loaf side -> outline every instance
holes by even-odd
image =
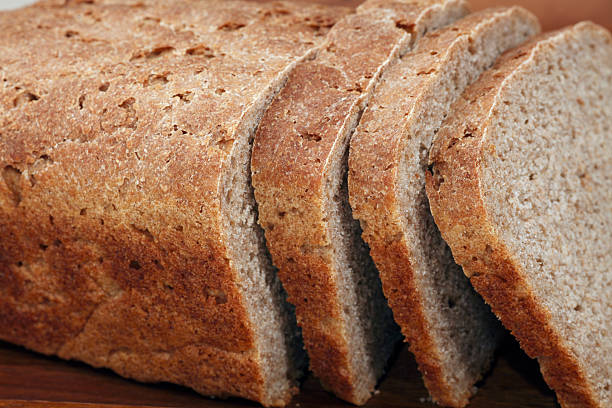
[[[284,298],[254,221],[252,191],[241,181],[248,178],[248,169],[236,165],[237,158],[247,155],[256,123],[272,96],[279,90],[292,65],[316,49],[333,23],[349,10],[281,3],[149,1],[44,4],[0,15],[1,116],[0,157],[0,280],[0,332],[3,339],[41,352],[105,367],[140,381],[166,381],[187,385],[206,395],[240,396],[271,405],[284,405],[295,392],[299,361],[293,354],[300,349]],[[229,210],[222,194],[228,191],[228,175],[239,168],[243,178],[235,183],[243,196],[230,202],[243,208],[242,220],[235,228],[227,223]],[[248,265],[237,253],[230,236],[239,230],[254,250]]]

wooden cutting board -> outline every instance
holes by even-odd
[[[146,385],[123,379],[107,370],[97,370],[80,363],[62,361],[55,358],[42,356],[8,344],[0,342],[0,407],[23,408],[80,408],[102,406],[107,408],[122,407],[191,407],[208,408],[257,407],[257,404],[241,400],[229,400],[223,401],[204,398],[187,389],[171,385]],[[545,408],[558,407],[553,392],[548,389],[541,376],[536,362],[528,358],[520,349],[515,341],[508,337],[493,370],[480,386],[480,390],[470,404],[472,408],[522,407]],[[545,29],[553,29],[585,19],[589,19],[612,29],[612,0],[586,0],[579,2],[572,0],[473,0],[474,9],[498,5],[520,4],[534,11],[541,19]],[[402,346],[391,363],[388,375],[382,381],[378,393],[365,407],[432,407],[413,359],[406,346]],[[292,402],[291,407],[299,408],[322,407],[350,407],[323,390],[315,379],[309,376],[302,387],[302,393]],[[321,3],[354,5],[359,4],[360,0],[316,0]]]
[[[64,361],[51,357],[42,356],[8,344],[0,342],[0,407],[41,408],[79,408],[102,406],[106,408],[125,407],[173,407],[224,408],[257,407],[255,403],[242,400],[214,400],[202,397],[189,389],[167,384],[142,384],[121,378],[108,370],[95,369],[81,363]],[[508,336],[492,371],[480,385],[480,389],[470,404],[469,408],[488,408],[517,407],[556,408],[554,393],[548,389],[539,372],[537,363],[526,356],[512,338]],[[388,375],[382,380],[379,391],[365,406],[379,408],[404,407],[408,408],[425,407],[433,408],[414,361],[405,344],[392,359]],[[290,407],[295,408],[352,407],[323,390],[316,379],[309,375],[303,385],[301,394],[295,398]]]

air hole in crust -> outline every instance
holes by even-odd
[[[122,102],[122,103],[118,105],[121,108],[128,110],[132,109],[133,106],[135,102],[135,98],[131,97],[126,99]]]
[[[150,59],[157,58],[162,56],[173,51],[175,47],[167,46],[160,46],[148,51],[142,51],[132,56],[131,60],[143,58]]]
[[[149,240],[154,241],[154,237],[152,233],[145,227],[140,227],[134,224],[130,224],[133,231],[137,233],[142,235],[144,237]]]
[[[455,146],[460,140],[459,138],[453,137],[450,141],[447,147],[447,150],[449,150]]]
[[[129,264],[129,268],[137,270],[141,269],[141,266],[139,262],[135,260],[131,260]]]
[[[227,31],[232,31],[240,29],[246,26],[242,23],[235,22],[229,21],[231,22],[226,22],[221,25],[217,28],[218,30]]]
[[[182,102],[186,103],[190,103],[192,99],[193,93],[189,91],[186,91],[186,92],[173,95],[173,97],[178,97]]]
[[[322,137],[318,134],[310,132],[302,132],[304,133],[300,133],[300,137],[306,140],[311,141],[318,142],[322,140]]]
[[[426,75],[428,75],[436,72],[436,69],[432,68],[426,71],[421,71],[417,72],[417,76]]]
[[[16,107],[20,106],[26,103],[36,101],[40,99],[41,98],[37,95],[33,93],[29,92],[24,92],[20,94],[13,100],[13,106]]]
[[[404,20],[400,20],[395,22],[395,26],[400,29],[405,31],[412,36],[414,36],[415,32],[415,27],[416,27],[414,23],[409,23]]]
[[[2,171],[2,177],[4,182],[7,186],[11,194],[11,199],[16,207],[21,201],[21,196],[22,192],[20,178],[21,180],[21,172],[17,168],[10,166],[6,166]]]
[[[433,186],[436,191],[439,191],[440,187],[445,181],[443,174],[442,176],[434,167],[433,176]]]
[[[157,85],[163,85],[168,83],[169,81],[166,74],[152,74],[145,80],[144,85],[145,87]]]
[[[207,294],[215,299],[215,303],[218,305],[227,303],[228,300],[225,292],[221,290],[212,288],[208,288],[207,290]]]
[[[209,47],[203,44],[201,44],[194,47],[190,48],[186,50],[186,54],[192,56],[202,56],[206,58],[214,58],[215,56],[213,50]]]

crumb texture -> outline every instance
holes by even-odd
[[[407,54],[384,75],[352,139],[349,163],[349,185],[354,215],[362,222],[364,239],[370,246],[372,256],[380,272],[385,295],[418,363],[426,384],[434,400],[443,405],[464,406],[474,391],[474,385],[489,367],[501,332],[495,318],[455,263],[432,218],[425,190],[425,175],[430,144],[448,113],[452,104],[469,84],[477,79],[503,52],[520,44],[538,32],[539,26],[535,17],[521,8],[489,10],[473,14],[450,26],[427,35],[418,44],[415,50]]]
[[[612,368],[612,141],[612,45],[605,43],[598,33],[579,33],[565,44],[544,44],[541,54],[535,55],[530,65],[520,70],[499,96],[501,104],[492,115],[487,140],[496,153],[484,157],[482,176],[486,208],[501,239],[515,257],[539,304],[550,314],[551,322],[569,350],[582,365],[590,385],[598,396],[602,407],[612,404],[610,394]]]
[[[462,1],[377,1],[366,1],[356,13],[342,20],[331,29],[322,48],[314,58],[299,64],[289,77],[288,82],[266,113],[255,137],[252,161],[253,182],[260,218],[274,262],[292,303],[296,305],[297,319],[302,328],[312,370],[326,387],[342,398],[357,404],[364,404],[371,395],[399,336],[399,331],[384,298],[376,269],[360,236],[360,226],[353,220],[348,200],[346,172],[349,140],[380,76],[394,60],[409,50],[424,32],[447,24],[467,13]]]
[[[284,405],[295,392],[302,361],[299,336],[267,253],[256,219],[255,203],[250,183],[250,144],[260,116],[295,64],[319,46],[332,24],[350,10],[279,2],[261,4],[237,1],[50,1],[20,10],[0,14],[0,280],[0,338],[42,352],[110,368],[122,375],[144,381],[166,381],[187,385],[206,395],[240,396],[271,405]]]
[[[612,145],[610,141],[612,121],[612,36],[605,29],[590,23],[582,23],[561,31],[549,34],[526,46],[506,55],[470,89],[456,105],[453,117],[439,133],[431,153],[432,171],[428,176],[427,190],[436,220],[455,257],[478,290],[531,357],[538,358],[545,379],[556,392],[563,407],[607,407],[611,405],[612,305]]]

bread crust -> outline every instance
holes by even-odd
[[[311,369],[326,388],[331,390],[339,397],[356,404],[364,404],[374,389],[361,389],[350,359],[352,351],[347,340],[347,324],[354,324],[345,320],[338,285],[338,274],[333,259],[334,245],[332,241],[327,212],[329,196],[339,193],[328,187],[339,164],[344,160],[351,126],[359,117],[382,70],[408,48],[426,30],[442,20],[443,8],[458,18],[466,12],[461,2],[449,1],[396,2],[373,0],[363,4],[356,15],[339,22],[328,35],[323,62],[319,56],[298,66],[292,73],[285,87],[265,114],[255,138],[252,160],[253,183],[259,208],[259,221],[265,231],[269,249],[291,303],[295,304],[298,323],[302,329]]]
[[[177,1],[141,1],[124,4],[50,1],[26,9],[0,14],[1,74],[5,85],[0,91],[0,237],[0,338],[31,349],[108,368],[139,381],[167,381],[186,385],[205,395],[238,396],[259,401],[265,405],[285,405],[298,390],[295,382],[287,390],[270,392],[253,324],[254,314],[248,310],[222,220],[221,180],[232,167],[230,160],[235,138],[244,137],[243,120],[292,61],[297,61],[317,46],[335,21],[349,11],[345,8],[328,8],[287,3],[200,2],[199,11],[193,3]],[[245,51],[247,45],[264,52]]]
[[[500,90],[524,64],[528,64],[540,52],[545,52],[547,45],[559,41],[570,41],[581,30],[590,30],[606,36],[612,41],[609,34],[602,28],[590,23],[581,23],[575,26],[543,36],[503,56],[493,69],[484,74],[479,81],[466,91],[461,100],[454,106],[452,115],[438,135],[430,154],[430,170],[427,174],[427,190],[432,212],[443,236],[450,246],[456,261],[461,265],[475,288],[485,299],[502,322],[520,342],[521,346],[530,357],[538,359],[544,377],[550,387],[556,391],[560,404],[565,407],[595,407],[599,406],[580,366],[551,322],[550,315],[537,300],[533,290],[525,278],[526,273],[498,236],[486,210],[484,193],[481,186],[482,171],[481,166],[484,156],[490,153],[485,135],[487,127],[491,126],[491,113],[497,103]]]
[[[473,14],[445,29],[439,31],[422,40],[414,51],[404,58],[410,58],[411,72],[420,72],[415,76],[401,77],[402,83],[396,89],[401,94],[402,102],[401,107],[393,100],[392,85],[385,87],[389,92],[374,98],[371,107],[366,111],[352,140],[349,161],[349,188],[354,217],[360,220],[363,230],[363,237],[370,247],[370,253],[378,268],[387,300],[423,375],[424,381],[434,400],[444,406],[465,406],[473,390],[466,390],[466,394],[458,395],[447,381],[448,373],[440,366],[441,353],[434,339],[434,331],[429,325],[422,292],[414,268],[413,244],[407,240],[405,232],[406,216],[402,211],[400,190],[408,188],[400,177],[400,167],[408,145],[418,143],[417,136],[410,133],[416,129],[419,122],[426,119],[412,113],[428,96],[429,79],[427,73],[440,71],[444,63],[460,60],[456,55],[447,55],[449,50],[459,53],[461,47],[454,47],[454,43],[469,33],[477,38],[479,30],[485,30],[489,25],[514,19],[532,22],[535,32],[539,26],[535,17],[520,8],[499,8]],[[401,72],[397,70],[394,77],[385,80],[397,81]],[[387,110],[387,114],[379,114],[379,110]]]

